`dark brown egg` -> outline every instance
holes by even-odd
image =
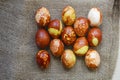
[[[48,28],[48,31],[51,37],[54,38],[59,38],[61,34],[63,28],[62,25],[61,21],[57,19],[50,21]]]
[[[39,29],[36,34],[35,41],[36,39],[36,44],[39,48],[43,49],[47,47],[48,46],[49,46],[50,41],[50,37],[48,33],[45,29]]]
[[[102,39],[102,33],[100,29],[98,28],[94,28],[90,29],[90,31],[88,33],[88,34],[87,38],[90,46],[98,46],[100,43]]]
[[[45,50],[40,50],[36,55],[36,61],[41,68],[43,69],[48,68],[48,67],[50,63],[50,57],[49,53]]]
[[[67,45],[71,45],[75,42],[76,38],[76,35],[73,28],[70,26],[68,26],[63,29],[61,37],[62,37],[62,41]]]
[[[75,42],[73,48],[74,53],[79,56],[82,56],[86,54],[88,50],[88,48],[89,48],[87,39],[84,37],[79,37]]]

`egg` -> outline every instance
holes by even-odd
[[[64,50],[64,46],[63,42],[59,39],[53,39],[50,43],[50,49],[53,55],[57,57],[61,56]]]
[[[72,50],[68,49],[66,49],[63,53],[61,57],[61,60],[64,66],[64,67],[69,68],[71,68],[75,65],[76,61],[76,57]]]
[[[88,18],[90,22],[90,26],[95,27],[97,27],[101,25],[102,23],[102,16],[103,18],[102,13],[99,8],[93,8],[89,11],[88,16]]]
[[[99,67],[100,63],[100,57],[99,53],[95,50],[93,49],[89,49],[87,53],[86,52],[85,60],[86,66],[91,69],[95,69]]]
[[[39,67],[41,67],[43,69],[49,68],[48,67],[50,63],[50,57],[49,53],[45,50],[41,50],[37,52],[39,53],[36,54],[36,61]]]
[[[50,14],[47,8],[43,7],[39,8],[36,12],[35,17],[35,19],[37,23],[39,28],[44,28],[49,24],[50,20]]]
[[[76,14],[74,8],[70,6],[67,6],[63,9],[62,14],[62,20],[65,25],[70,25],[74,24],[75,18],[76,18]]]

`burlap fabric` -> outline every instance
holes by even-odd
[[[112,77],[115,66],[118,53],[119,37],[119,25],[118,27],[119,19],[119,0],[0,0],[0,80],[110,80]],[[103,35],[103,39],[101,43],[98,47],[94,48],[98,51],[101,57],[101,63],[100,67],[96,70],[94,71],[90,70],[85,66],[84,57],[77,57],[77,62],[75,66],[72,69],[68,70],[63,67],[60,58],[56,58],[51,55],[51,53],[50,52],[51,59],[51,63],[48,69],[44,70],[41,70],[37,65],[35,59],[35,55],[38,51],[39,50],[36,46],[35,41],[35,34],[37,30],[37,26],[35,20],[34,21],[35,12],[38,8],[43,6],[47,8],[50,11],[51,15],[51,19],[61,19],[61,13],[63,8],[68,5],[71,5],[76,11],[77,17],[84,16],[82,17],[87,17],[87,15],[89,11],[92,7],[98,7],[102,10],[103,14],[103,24],[99,27],[102,31]],[[49,51],[48,47],[47,50]],[[117,3],[115,2],[118,1]]]

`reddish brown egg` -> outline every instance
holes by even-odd
[[[67,45],[71,45],[75,42],[76,38],[76,35],[73,28],[70,26],[68,26],[64,28],[62,32],[62,36],[61,34],[62,38],[62,41]]]
[[[63,28],[62,25],[61,21],[57,19],[50,21],[48,28],[48,31],[52,38],[59,38],[60,34],[61,36],[62,28]]]
[[[48,33],[45,29],[39,29],[36,34],[35,41],[36,39],[36,44],[39,48],[43,49],[47,47],[48,46],[49,46],[50,41],[50,37]]]
[[[50,63],[50,57],[49,53],[45,50],[40,50],[36,55],[36,61],[41,68],[43,69],[48,68],[48,67]]]
[[[61,57],[61,60],[63,64],[66,68],[71,68],[75,65],[76,61],[76,57],[72,50],[68,49],[66,49],[63,53]]]
[[[99,53],[95,50],[91,49],[89,49],[85,57],[85,62],[88,68],[93,69],[97,69],[95,68],[99,67],[100,63],[100,57]]]
[[[53,55],[57,57],[61,56],[64,50],[64,45],[60,39],[53,39],[50,44],[50,49]]]
[[[74,30],[78,36],[85,36],[85,35],[87,32],[89,27],[89,23],[88,19],[84,18],[85,17],[81,17],[77,19],[74,24]]]
[[[73,51],[74,51],[76,55],[81,56],[85,55],[87,53],[88,49],[89,48],[87,39],[85,37],[82,37],[78,38],[75,42],[73,47]]]
[[[94,28],[90,29],[90,31],[88,33],[88,34],[87,38],[90,46],[98,46],[102,39],[102,33],[100,29],[98,28]]]
[[[35,17],[35,19],[39,27],[42,28],[46,26],[47,26],[50,21],[50,14],[48,10],[44,7],[39,8],[36,12]]]

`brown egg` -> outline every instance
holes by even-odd
[[[86,54],[88,50],[88,48],[89,48],[87,39],[85,37],[81,37],[77,39],[74,44],[73,49],[74,53],[79,56],[82,56]]]
[[[40,50],[36,55],[36,61],[41,68],[43,69],[48,68],[48,67],[50,63],[50,56],[46,50]]]
[[[85,57],[85,62],[88,68],[92,69],[96,69],[100,64],[100,57],[99,53],[95,50],[91,49],[89,49]]]
[[[64,45],[60,39],[53,39],[50,44],[50,49],[53,55],[57,57],[61,56],[64,50]]]
[[[68,49],[66,49],[63,53],[61,57],[61,60],[63,64],[66,68],[71,68],[75,65],[76,61],[76,57],[72,50]]]
[[[89,27],[89,23],[88,19],[87,19],[83,17],[80,17],[75,21],[74,26],[74,30],[78,36],[85,36],[85,35],[87,32]]]
[[[98,28],[94,28],[90,29],[90,31],[88,33],[88,34],[87,38],[90,46],[98,46],[102,39],[102,33],[100,29]]]
[[[72,25],[74,23],[76,16],[74,8],[71,7],[71,6],[67,6],[63,9],[62,14],[62,20],[64,24],[65,22],[65,25]]]
[[[52,38],[59,38],[60,34],[61,36],[62,28],[63,28],[62,25],[61,21],[57,19],[50,21],[48,28],[48,31]]]
[[[36,12],[35,17],[35,19],[37,23],[40,28],[46,27],[50,21],[50,14],[48,10],[44,7],[39,8]]]
[[[62,36],[61,34],[62,38],[62,41],[67,45],[71,45],[75,42],[76,38],[76,35],[73,28],[70,26],[68,26],[64,28],[62,32]]]
[[[45,29],[39,29],[36,34],[35,41],[36,39],[36,44],[39,48],[43,49],[47,47],[48,46],[49,46],[50,41],[50,37],[48,33]]]

